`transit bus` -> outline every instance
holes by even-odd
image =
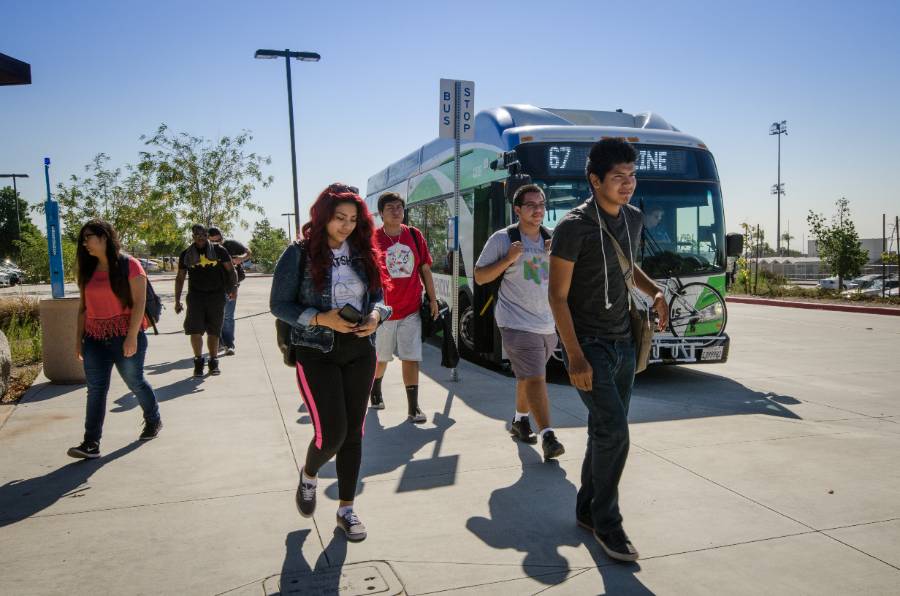
[[[448,221],[453,211],[453,140],[435,139],[368,178],[366,201],[373,213],[377,213],[377,198],[386,191],[396,191],[407,203],[407,223],[421,229],[434,260],[432,268],[437,294],[450,305],[453,291],[458,293],[460,313],[460,351],[500,363],[503,359],[502,345],[492,317],[483,316],[489,310],[473,284],[474,264],[490,234],[511,224],[515,218],[505,187],[517,170],[545,189],[547,207],[543,224],[551,230],[566,213],[592,195],[585,177],[585,163],[593,142],[606,137],[626,138],[638,151],[636,191],[631,202],[645,213],[645,231],[640,258],[642,268],[666,286],[668,295],[681,294],[681,300],[694,315],[685,327],[654,333],[650,363],[724,362],[728,358],[729,338],[725,332],[726,257],[740,253],[742,238],[734,233],[726,239],[722,194],[713,155],[699,139],[679,131],[657,114],[544,108],[525,105],[508,105],[479,112],[475,121],[475,140],[461,143],[459,236],[460,252],[460,279],[458,288],[452,288],[452,252],[448,252]]]

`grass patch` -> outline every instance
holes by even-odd
[[[10,346],[12,365],[9,387],[6,394],[0,397],[4,403],[16,402],[31,385],[41,368],[42,352],[42,342],[39,309],[39,301],[34,298],[22,297],[0,298],[0,328],[6,336]]]

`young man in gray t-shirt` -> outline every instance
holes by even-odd
[[[475,265],[474,274],[476,284],[485,285],[502,276],[494,312],[496,322],[500,330],[504,348],[510,360],[516,379],[516,412],[509,430],[512,436],[526,443],[535,444],[537,439],[530,426],[528,414],[533,416],[541,438],[545,460],[559,457],[565,450],[550,426],[550,417],[545,376],[547,363],[558,342],[554,323],[548,300],[549,261],[549,242],[541,225],[545,211],[545,197],[541,188],[533,183],[519,188],[513,198],[514,211],[519,220],[516,227],[521,239],[514,241],[510,238],[511,227],[494,232],[486,243]]]

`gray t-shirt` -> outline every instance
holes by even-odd
[[[575,263],[567,302],[572,316],[577,337],[593,336],[609,339],[623,339],[630,336],[629,299],[623,273],[613,244],[609,234],[603,232],[601,248],[601,232],[593,197],[568,213],[557,225],[554,231],[551,250],[552,255]],[[643,224],[640,210],[630,205],[624,205],[618,217],[610,216],[599,210],[609,229],[616,237],[627,259],[639,257],[641,232]],[[607,297],[611,307],[606,309]],[[604,281],[608,279],[608,293]],[[629,238],[631,242],[631,255],[629,251]]]
[[[522,234],[523,253],[514,264],[508,267],[504,273],[495,308],[495,317],[498,327],[502,327],[542,334],[555,334],[555,326],[548,299],[549,257],[544,247],[544,239],[539,234],[537,240],[531,240]],[[508,254],[511,244],[508,233],[505,228],[494,233],[487,241],[476,263],[477,268],[493,264]]]

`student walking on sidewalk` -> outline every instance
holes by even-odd
[[[384,225],[376,231],[375,236],[382,254],[384,270],[391,279],[391,286],[386,292],[386,303],[394,310],[391,319],[383,324],[377,335],[376,345],[377,359],[376,377],[371,392],[371,406],[379,410],[385,407],[380,383],[395,352],[401,360],[403,382],[406,392],[409,421],[418,424],[425,423],[426,417],[418,406],[419,364],[422,359],[422,323],[420,315],[423,285],[429,299],[431,319],[436,319],[439,313],[431,269],[432,259],[423,236],[418,229],[403,224],[405,204],[400,195],[394,192],[386,192],[378,198],[378,209]]]
[[[516,404],[510,432],[514,438],[529,444],[538,442],[529,422],[530,413],[537,426],[545,461],[561,456],[565,451],[551,427],[546,381],[546,364],[559,343],[548,298],[549,258],[549,233],[542,225],[545,209],[545,197],[540,185],[528,184],[517,189],[513,197],[514,212],[519,220],[517,224],[495,232],[487,241],[476,263],[474,273],[476,283],[486,285],[501,277],[495,309],[495,318],[516,379]]]
[[[637,154],[631,145],[620,139],[607,139],[596,142],[590,151],[585,173],[593,196],[568,213],[554,229],[551,252],[549,297],[557,328],[564,347],[564,359],[571,381],[588,410],[588,440],[576,505],[576,520],[579,525],[592,531],[607,555],[618,561],[635,561],[639,555],[623,528],[618,502],[618,485],[625,466],[630,444],[627,418],[636,365],[636,353],[629,311],[631,300],[626,275],[631,278],[636,289],[653,298],[653,307],[659,315],[659,329],[667,324],[668,312],[662,291],[635,263],[634,255],[639,255],[642,221],[641,211],[628,203],[636,188],[635,165]],[[627,258],[629,271],[624,271],[618,259],[619,250]]]
[[[84,440],[81,444],[68,450],[68,455],[75,458],[98,458],[112,368],[115,366],[128,387],[135,395],[143,411],[144,427],[138,439],[143,441],[155,438],[162,427],[157,400],[153,389],[144,377],[143,368],[147,346],[145,313],[147,277],[138,259],[121,254],[117,233],[111,225],[101,220],[89,220],[80,230],[76,249],[77,277],[80,297],[75,348],[77,357],[83,360],[87,387],[87,397]]]
[[[303,517],[312,517],[316,504],[317,473],[335,455],[340,504],[337,513],[337,524],[352,542],[366,538],[366,528],[353,509],[359,475],[364,420],[376,364],[374,334],[379,325],[390,317],[391,309],[384,304],[379,252],[374,242],[374,223],[365,203],[355,190],[341,184],[332,184],[323,191],[311,207],[309,220],[302,228],[302,240],[289,246],[277,261],[270,297],[270,309],[277,318],[291,325],[291,341],[296,359],[296,375],[302,398],[313,422],[314,434],[307,452],[296,497],[297,508]]]
[[[202,355],[204,332],[207,337],[209,375],[220,375],[218,355],[219,338],[224,324],[226,299],[236,299],[237,275],[230,256],[224,247],[209,241],[207,227],[196,223],[192,228],[193,243],[181,253],[178,260],[178,270],[175,281],[175,313],[181,313],[184,308],[181,299],[185,278],[188,277],[187,311],[184,322],[184,333],[189,336],[194,356],[194,377],[204,376],[205,361]]]

